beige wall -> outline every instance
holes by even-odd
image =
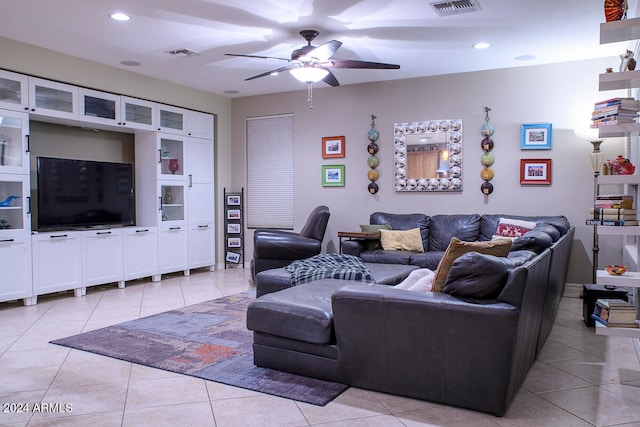
[[[245,180],[245,160],[244,121],[246,117],[288,113],[294,113],[295,163],[295,210],[296,232],[301,228],[309,211],[318,204],[326,204],[332,210],[325,241],[326,250],[337,251],[337,231],[358,229],[358,225],[366,222],[373,211],[401,212],[423,212],[430,215],[452,213],[565,214],[577,230],[568,280],[578,283],[590,281],[592,230],[583,224],[593,199],[593,178],[589,158],[592,146],[576,137],[572,130],[580,120],[587,127],[594,101],[622,94],[618,92],[597,93],[598,73],[618,63],[618,58],[441,76],[330,88],[315,88],[314,93],[314,109],[308,109],[306,90],[270,95],[234,99],[232,103],[233,181],[239,187]],[[393,122],[456,118],[463,119],[463,191],[459,193],[398,193],[394,191]],[[480,191],[481,143],[480,126],[484,123],[484,106],[491,107],[490,118],[495,127],[494,193],[486,198]],[[519,182],[519,162],[520,158],[552,158],[552,186],[521,186]],[[521,123],[551,122],[553,126],[553,150],[520,151]],[[367,190],[367,132],[370,127],[372,113],[377,116],[376,124],[380,134],[379,193],[371,196]],[[342,188],[322,188],[321,183],[321,164],[346,164],[346,185]],[[346,136],[346,158],[323,160],[321,156],[321,137],[342,135]],[[609,261],[620,256],[615,238],[601,239],[601,262]],[[602,144],[607,159],[623,152],[623,139],[611,139]],[[303,88],[289,76],[283,74],[275,78],[291,79],[291,88]],[[351,72],[338,70],[336,74]]]
[[[117,93],[215,114],[215,196],[217,202],[222,199],[223,188],[233,189],[230,164],[231,154],[231,131],[230,127],[231,113],[231,102],[228,98],[147,77],[131,72],[95,63],[0,37],[0,68],[95,89]],[[224,262],[222,203],[218,203],[216,210],[217,258],[219,264]],[[114,150],[120,149],[114,145]]]

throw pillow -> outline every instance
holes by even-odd
[[[500,238],[489,241],[471,242],[465,242],[453,236],[442,258],[439,263],[435,273],[432,289],[433,292],[443,292],[444,285],[452,263],[455,259],[468,252],[477,252],[502,257],[507,256],[511,248],[512,243],[511,239],[504,238]]]
[[[416,291],[420,291],[427,292],[431,291],[433,279],[435,275],[433,271],[425,268],[421,268],[412,271],[407,278],[398,284],[393,287],[395,288]]]
[[[382,229],[391,230],[392,228],[391,224],[364,224],[360,226],[361,231],[366,232],[376,232]],[[379,239],[368,239],[365,241],[365,245],[368,250],[373,250],[383,248]]]
[[[495,235],[496,236],[513,238],[517,238],[532,230],[536,227],[537,223],[535,222],[515,219],[505,218],[500,218]]]
[[[380,239],[383,250],[402,250],[420,252],[424,252],[420,230],[419,227],[407,230],[388,230],[380,229],[381,237]]]

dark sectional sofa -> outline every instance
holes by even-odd
[[[254,332],[254,361],[256,365],[347,384],[352,386],[474,409],[499,416],[504,414],[541,349],[551,329],[564,288],[574,231],[564,216],[517,217],[510,215],[438,215],[373,213],[371,223],[391,222],[394,229],[420,228],[425,252],[389,251],[368,248],[360,241],[343,242],[345,252],[359,255],[366,264],[400,264],[435,269],[452,236],[467,241],[491,240],[501,217],[525,219],[538,223],[534,230],[513,241],[511,252],[505,258],[473,252],[462,255],[452,263],[445,285],[447,292],[421,292],[399,289],[392,286],[331,279],[323,279],[292,287],[287,286],[283,276],[281,290],[263,294],[250,305],[247,314],[247,327]],[[463,296],[470,287],[491,285],[496,290],[489,298],[471,298]]]

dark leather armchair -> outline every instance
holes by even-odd
[[[330,215],[329,208],[325,206],[317,206],[310,214],[302,230],[298,233],[282,230],[275,230],[259,229],[254,232],[254,250],[251,265],[253,280],[260,271],[283,267],[295,260],[307,258],[319,254],[321,250],[321,246]]]

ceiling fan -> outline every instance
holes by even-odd
[[[321,80],[331,86],[335,87],[340,85],[338,81],[330,69],[334,68],[353,69],[400,69],[399,65],[365,61],[332,58],[333,54],[341,47],[342,43],[336,40],[332,40],[317,47],[310,44],[320,33],[315,30],[301,30],[300,35],[307,41],[307,45],[293,51],[290,58],[284,58],[254,55],[234,54],[225,54],[231,56],[282,60],[290,63],[283,67],[247,78],[246,81],[277,74],[288,70],[297,80],[310,85]]]

